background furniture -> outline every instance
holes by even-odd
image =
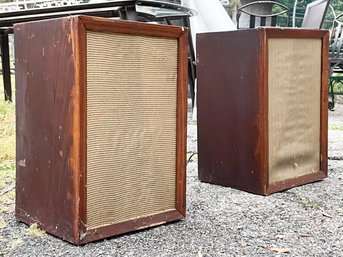
[[[329,109],[334,111],[335,103],[335,94],[343,94],[340,92],[335,92],[334,88],[335,84],[343,83],[343,23],[342,19],[343,17],[343,13],[334,19],[332,29],[330,35],[329,55],[330,69],[330,88],[329,93],[331,97],[331,101],[329,103]]]
[[[5,28],[0,28],[1,52],[2,72],[4,88],[4,93],[5,101],[12,101],[11,77],[10,74],[10,63],[9,48],[8,35],[13,32],[11,28],[3,27]]]
[[[247,28],[241,25],[240,18],[242,13],[249,15],[249,24],[248,28],[254,28],[260,26],[270,26],[275,27],[277,24],[277,18],[283,15],[286,16],[287,22],[287,26],[289,22],[289,8],[284,5],[274,1],[254,1],[239,7],[237,14],[237,28]],[[272,8],[275,6],[280,9],[274,14]],[[261,12],[259,7],[264,6]],[[266,13],[266,9],[271,11]]]
[[[155,22],[165,24],[171,24],[189,27],[189,17],[197,13],[193,10],[183,6],[166,2],[158,1],[142,0],[138,1],[134,0],[113,0],[102,2],[63,6],[44,8],[30,9],[11,12],[0,13],[0,32],[4,37],[2,45],[3,51],[3,55],[8,57],[8,44],[6,44],[6,38],[9,32],[8,27],[12,27],[15,23],[48,19],[66,16],[84,14],[94,16],[118,19],[139,21],[146,22]],[[189,54],[189,80],[191,96],[194,101],[195,67],[195,59],[192,41],[190,37]],[[2,64],[4,72],[3,76],[6,100],[11,100],[11,92],[10,73],[5,71],[10,69],[9,59],[5,59]]]
[[[292,187],[323,179],[327,176],[327,155],[328,57],[328,48],[329,36],[327,31],[321,30],[278,29],[261,27],[253,30],[243,30],[221,33],[207,33],[198,35],[197,40],[198,120],[198,164],[199,180],[206,182],[231,187],[259,194],[266,195]]]
[[[301,27],[306,28],[311,28],[320,29],[323,23],[325,16],[326,13],[329,6],[330,0],[317,0],[307,5],[306,8],[303,21]]]

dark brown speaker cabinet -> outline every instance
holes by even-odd
[[[18,24],[14,28],[16,59],[17,153],[16,218],[26,223],[35,223],[48,232],[73,243],[78,244],[185,218],[185,177],[187,101],[187,67],[188,33],[186,28],[81,16],[65,18]]]
[[[266,195],[310,182],[321,180],[327,176],[327,148],[328,104],[327,99],[328,91],[328,32],[323,30],[282,29],[276,28],[260,28],[249,30],[199,34],[197,38],[198,118],[198,172],[201,181],[235,188],[259,194]]]

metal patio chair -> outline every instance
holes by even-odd
[[[289,8],[284,5],[274,1],[264,1],[256,1],[243,5],[238,9],[237,16],[237,29],[244,28],[254,28],[260,26],[270,26],[274,27],[277,26],[278,17],[284,16],[287,20],[287,27],[289,24]],[[242,22],[240,20],[243,13],[249,16],[249,26],[241,26]]]
[[[323,23],[325,15],[329,6],[330,0],[317,0],[307,5],[301,27],[304,28],[309,28],[320,29]]]
[[[335,104],[335,94],[341,94],[343,93],[334,92],[334,85],[337,83],[343,83],[343,13],[335,17],[330,35],[329,53],[330,73],[329,93],[331,97],[331,101],[329,101],[329,109],[333,111]]]
[[[10,76],[10,65],[8,55],[8,34],[12,32],[7,28],[11,29],[15,23],[24,22],[47,19],[79,14],[113,18],[119,18],[125,20],[131,20],[145,22],[154,22],[168,24],[172,24],[176,21],[176,25],[180,25],[189,27],[189,17],[197,13],[193,10],[184,6],[163,1],[145,0],[111,0],[92,3],[88,3],[65,6],[61,6],[45,8],[36,8],[24,10],[0,13],[0,30],[2,61],[3,78],[4,82],[5,100],[12,101],[12,94]],[[193,45],[189,36],[189,61],[188,65],[189,71],[189,81],[192,101],[194,104],[195,64],[195,59]]]

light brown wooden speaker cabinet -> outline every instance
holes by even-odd
[[[198,118],[198,131],[199,177],[201,181],[232,187],[251,192],[265,195],[322,179],[327,176],[328,77],[328,31],[316,30],[266,28],[247,30],[199,34],[197,38]]]
[[[14,27],[16,58],[17,152],[16,219],[30,224],[35,222],[46,231],[73,243],[79,244],[184,218],[185,214],[185,178],[187,91],[187,28],[166,26],[82,16],[19,24]]]

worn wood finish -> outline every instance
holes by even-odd
[[[170,222],[183,219],[184,215],[180,214],[177,210],[173,210],[168,212],[160,213],[155,215],[121,223],[115,224],[86,231],[82,236],[81,234],[81,238],[80,244],[83,244],[103,238],[109,237],[126,233],[132,231],[144,229],[149,227],[161,225]]]
[[[107,31],[107,32],[128,34],[146,36],[153,36],[174,38],[178,38],[182,36],[187,29],[183,27],[180,30],[180,27],[167,25],[159,25],[133,21],[128,21],[105,19],[97,17],[87,16],[80,16],[80,20],[87,30],[98,32]],[[136,25],[139,24],[139,26]]]
[[[330,68],[328,55],[329,49],[329,34],[327,33],[323,34],[322,45],[322,76],[321,99],[321,137],[320,135],[321,141],[321,145],[320,143],[321,151],[320,149],[321,154],[320,159],[321,157],[321,170],[326,178],[328,174],[328,96],[329,90],[327,85],[330,74]]]
[[[199,179],[205,182],[232,187],[254,193],[265,195],[322,179],[327,176],[327,125],[328,37],[328,31],[318,30],[260,28],[258,29],[237,31],[199,34],[197,38],[198,112],[198,129]],[[322,42],[321,102],[320,139],[320,170],[315,173],[269,184],[268,176],[269,140],[268,115],[268,38],[319,38]]]
[[[64,239],[70,241],[75,241],[74,227],[74,211],[77,206],[77,201],[75,201],[76,188],[74,184],[76,180],[75,167],[79,162],[77,153],[74,149],[76,143],[74,133],[78,97],[75,93],[75,63],[72,57],[73,51],[70,41],[71,29],[66,20],[61,19],[27,25],[23,24],[15,27],[16,75],[16,192],[16,219],[30,223],[37,222],[43,229]]]
[[[75,196],[74,200],[80,202],[78,206],[75,206],[74,228],[74,232],[77,236],[77,240],[79,240],[80,236],[84,234],[86,230],[87,219],[86,200],[87,191],[86,156],[86,148],[87,146],[85,140],[87,136],[86,126],[87,106],[86,102],[87,90],[86,83],[87,71],[86,62],[87,64],[86,51],[86,30],[83,24],[76,18],[71,21],[73,37],[73,44],[74,60],[77,68],[75,74],[75,84],[80,85],[77,92],[79,97],[78,102],[78,108],[76,111],[75,115],[78,119],[75,119],[75,136],[78,137],[78,142],[74,150],[79,153],[78,164],[75,168],[76,176],[75,184],[75,188],[78,192]]]
[[[299,177],[278,182],[274,183],[268,185],[264,194],[268,195],[277,192],[289,189],[290,188],[298,186],[317,181],[325,179],[327,176],[326,172],[321,170],[322,171],[313,174],[309,174]]]
[[[307,29],[301,28],[286,28],[278,29],[266,28],[265,31],[267,37],[272,38],[321,38],[326,37],[326,36],[328,32],[327,30]]]
[[[178,83],[177,100],[178,104],[177,109],[177,114],[178,118],[177,123],[177,131],[176,144],[177,150],[176,167],[177,171],[176,176],[176,208],[185,218],[186,212],[186,174],[185,172],[186,168],[187,128],[187,82],[184,78],[188,76],[187,71],[187,64],[184,60],[188,59],[188,33],[184,33],[179,39],[178,52]]]
[[[261,35],[258,30],[243,31],[197,34],[197,63],[198,93],[197,97],[198,105],[198,170],[200,180],[206,182],[227,186],[235,187],[253,192],[262,192],[263,168],[263,133],[259,130],[263,125],[263,106],[260,85],[256,82],[260,80],[259,73],[254,70],[260,66],[259,50],[263,47],[259,44]],[[250,42],[258,42],[253,44]]]
[[[185,214],[186,156],[187,72],[187,44],[188,30],[183,28],[117,21],[79,16],[51,20],[19,24],[15,25],[16,68],[17,138],[17,154],[16,219],[29,224],[36,222],[44,230],[75,244],[81,244],[111,236],[149,227],[184,218]],[[170,211],[117,224],[106,226],[91,230],[87,229],[87,197],[86,137],[87,133],[86,122],[87,112],[86,93],[87,73],[87,39],[87,30],[134,34],[178,38],[178,55],[177,124],[176,189],[175,210]]]
[[[259,57],[260,63],[260,67],[258,71],[260,79],[257,83],[260,83],[260,89],[259,100],[262,105],[261,108],[261,117],[262,119],[261,124],[261,128],[262,136],[259,138],[264,142],[261,142],[262,150],[262,162],[263,164],[262,171],[268,170],[269,168],[268,160],[269,156],[267,152],[262,149],[268,149],[269,144],[268,131],[268,102],[264,99],[268,98],[268,41],[266,34],[262,33],[260,37],[261,53]],[[268,182],[268,174],[263,171],[261,175],[260,173],[262,184],[262,190],[263,194],[266,194],[266,189]]]

